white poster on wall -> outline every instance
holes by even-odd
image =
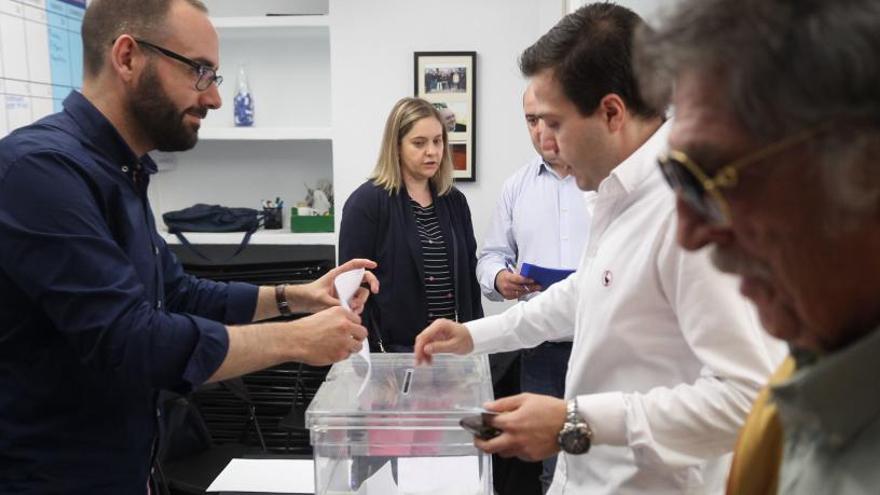
[[[80,38],[81,24],[86,4],[85,0],[33,0],[23,1],[0,0],[0,94],[1,115],[0,137],[15,129],[62,109],[62,101],[72,90],[82,88],[82,46]]]

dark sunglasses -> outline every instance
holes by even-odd
[[[197,73],[198,77],[195,86],[198,91],[205,91],[213,84],[220,85],[224,78],[218,74],[214,68],[201,64],[177,53],[142,39],[134,38],[137,43],[152,49],[168,57],[179,61],[191,67]]]
[[[710,223],[718,225],[730,224],[730,206],[720,190],[735,188],[739,182],[739,172],[746,167],[804,142],[830,126],[823,125],[805,130],[769,144],[732,161],[718,169],[716,173],[710,177],[704,170],[683,152],[676,150],[670,150],[664,155],[658,156],[658,163],[663,174],[670,187],[683,199],[688,206]]]

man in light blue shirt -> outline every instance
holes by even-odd
[[[550,268],[576,269],[587,242],[590,225],[590,217],[584,192],[579,189],[567,166],[557,159],[557,144],[553,139],[544,140],[541,136],[541,122],[535,113],[536,99],[531,83],[523,95],[524,113],[532,143],[538,155],[506,181],[492,218],[477,265],[477,275],[483,294],[489,299],[495,301],[532,298],[545,288],[516,273],[515,266],[525,262]],[[562,342],[546,342],[522,353],[521,368],[521,387],[523,392],[530,392],[563,398],[565,388],[565,377],[572,344],[570,340]],[[545,459],[541,479],[544,492],[550,487],[557,457]]]

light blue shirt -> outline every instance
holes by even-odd
[[[562,178],[538,156],[521,168],[505,182],[500,199],[497,203],[479,258],[476,271],[482,292],[489,300],[502,301],[504,297],[495,290],[495,278],[498,272],[505,269],[505,259],[518,265],[525,262],[551,268],[576,270],[589,238],[590,216],[587,209],[586,194],[594,196],[595,192],[585,193],[578,188],[573,175]],[[527,294],[520,299],[525,300],[537,294]]]
[[[856,342],[841,350],[820,358],[813,364],[802,365],[799,358],[798,369],[791,379],[772,389],[783,431],[783,459],[780,471],[779,494],[857,494],[878,493],[880,486],[880,382],[880,329],[876,329]]]

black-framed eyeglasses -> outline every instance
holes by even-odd
[[[746,167],[787,149],[802,143],[829,127],[827,124],[807,129],[776,141],[734,160],[723,166],[711,177],[697,164],[683,152],[676,150],[670,150],[664,155],[658,156],[658,163],[663,174],[670,187],[698,214],[708,222],[717,225],[728,225],[731,219],[729,205],[720,190],[735,188],[739,182],[739,172]]]
[[[195,86],[198,91],[204,91],[208,89],[212,83],[218,86],[222,83],[223,77],[217,74],[217,72],[214,68],[204,65],[170,50],[139,38],[133,38],[135,42],[152,49],[168,57],[179,61],[191,67],[197,73],[198,77]]]

